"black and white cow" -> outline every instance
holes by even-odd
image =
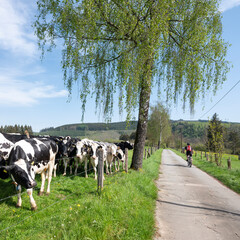
[[[106,164],[106,174],[109,174],[109,170],[110,170],[110,174],[112,174],[112,164],[114,163],[115,159],[117,156],[117,146],[115,144],[111,143],[105,143],[105,144],[107,148]]]
[[[92,140],[87,139],[83,139],[83,140],[77,142],[77,155],[78,161],[76,161],[76,163],[75,174],[76,174],[78,163],[82,163],[84,160],[85,164],[85,175],[86,179],[88,177],[87,172],[87,164],[89,160],[94,170],[95,178],[96,180],[97,178],[97,172],[98,158],[98,154],[97,152],[100,147],[103,148],[104,148],[104,159],[106,159],[106,152],[107,152],[104,146],[105,145],[100,143]]]
[[[120,163],[122,163],[122,168],[124,168],[125,156],[125,150],[126,148],[130,150],[133,149],[133,144],[129,143],[131,142],[125,141],[123,141],[119,143],[116,143],[117,147],[117,151],[116,158],[114,158],[115,170],[118,171],[119,171],[120,167],[119,169]]]
[[[21,207],[22,203],[21,196],[21,186],[25,187],[30,199],[31,209],[34,210],[38,208],[32,195],[32,190],[37,184],[35,180],[35,174],[41,174],[42,181],[40,190],[39,194],[40,196],[44,192],[44,188],[46,177],[46,172],[48,175],[48,184],[46,193],[49,194],[50,192],[50,185],[52,177],[52,173],[55,162],[55,157],[57,153],[58,149],[57,144],[53,140],[45,138],[31,138],[29,139],[21,140],[15,143],[9,155],[8,162],[8,166],[1,167],[8,172],[17,186],[18,194],[18,198],[17,207]]]
[[[66,145],[67,152],[66,156],[68,157],[63,159],[64,163],[64,174],[63,172],[64,177],[66,174],[68,164],[69,164],[70,170],[70,174],[72,174],[72,166],[75,160],[75,158],[77,155],[77,146],[76,146],[78,141],[80,141],[80,139],[74,138],[70,138],[65,140],[66,141],[65,145]],[[75,176],[77,173],[77,167],[75,170]]]
[[[124,169],[125,155],[125,154],[121,148],[119,146],[116,153],[116,157],[114,159],[115,171],[119,171],[120,169],[120,163],[122,163],[122,169]]]
[[[5,161],[8,159],[10,152],[12,148],[16,142],[27,138],[27,136],[26,135],[16,134],[12,134],[0,133],[0,173],[0,178],[5,179],[9,177],[9,175],[6,170],[4,170],[1,166],[6,166],[7,162]]]
[[[54,168],[53,171],[53,176],[56,177],[56,174],[57,168],[59,165],[61,160],[63,160],[64,163],[64,159],[67,155],[67,140],[63,137],[57,137],[52,136],[48,138],[52,140],[58,145],[58,151],[56,155]]]
[[[133,144],[132,144],[128,141],[123,141],[119,143],[115,143],[123,152],[125,155],[125,150],[126,148],[130,150],[133,149]]]

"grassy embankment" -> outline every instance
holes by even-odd
[[[0,202],[0,239],[12,239],[23,240],[34,239],[79,239],[83,240],[96,239],[124,239],[141,240],[152,239],[154,232],[154,217],[155,203],[157,196],[157,189],[153,181],[158,177],[161,158],[161,149],[143,162],[143,169],[140,171],[129,170],[127,174],[122,171],[106,177],[101,195],[97,193],[97,184],[93,177],[93,173],[89,174],[89,178],[83,178],[84,174],[77,176],[71,176],[63,177],[59,172],[56,178],[53,178],[51,185],[51,195],[38,197],[36,189],[33,195],[39,208],[35,212],[31,212],[28,197],[26,193],[22,193],[23,204],[22,208],[16,208],[15,205],[17,200],[16,196]],[[9,179],[7,180],[0,180],[0,199],[2,199],[15,194],[15,190]],[[37,177],[38,187],[40,184],[40,176]],[[131,159],[132,151],[129,151],[129,159]]]
[[[201,152],[197,152],[197,157],[195,153],[193,155],[193,164],[210,175],[214,177],[220,181],[225,185],[234,191],[238,193],[240,193],[240,160],[238,160],[238,156],[236,155],[223,154],[222,162],[222,166],[217,166],[212,157],[212,161],[207,161],[204,151],[202,154],[202,159],[201,156]],[[231,160],[231,169],[228,169],[227,161],[230,156]],[[185,159],[186,155],[175,150],[172,150],[176,153],[181,156]]]

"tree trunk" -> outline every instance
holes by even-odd
[[[147,126],[148,118],[149,106],[151,90],[151,72],[152,68],[151,61],[149,61],[145,64],[147,65],[147,70],[145,75],[143,76],[139,103],[139,110],[138,123],[136,132],[136,136],[134,145],[134,149],[133,154],[131,166],[132,169],[138,170],[143,167],[142,166],[143,157],[144,153],[144,149],[147,132]]]

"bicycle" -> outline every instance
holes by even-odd
[[[192,167],[192,156],[188,155],[187,157],[188,167]]]

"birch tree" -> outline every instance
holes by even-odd
[[[39,45],[43,52],[50,51],[59,44],[62,49],[62,60],[63,78],[70,95],[75,82],[78,82],[83,114],[88,96],[95,96],[97,109],[101,109],[106,121],[110,120],[115,106],[114,97],[118,93],[119,112],[125,110],[127,114],[127,120],[131,119],[131,113],[138,109],[138,122],[132,162],[131,167],[136,170],[142,167],[143,152],[147,130],[148,113],[151,90],[157,87],[160,95],[164,91],[169,101],[173,99],[176,103],[178,96],[182,96],[183,108],[188,101],[192,112],[196,100],[207,93],[216,91],[221,83],[225,80],[228,64],[225,59],[227,45],[222,38],[221,14],[218,10],[219,0],[86,0],[37,0],[38,11],[34,25],[36,34],[39,40]]]
[[[168,110],[159,102],[154,106],[150,106],[150,114],[148,124],[147,137],[149,141],[153,144],[157,145],[159,149],[162,143],[166,143],[168,139],[171,135],[171,131],[170,118]]]

